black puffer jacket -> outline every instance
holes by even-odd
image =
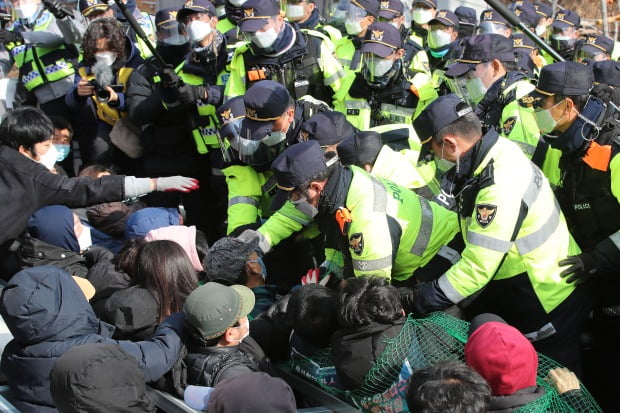
[[[184,318],[181,312],[170,317],[161,324],[149,341],[135,342],[111,340],[113,327],[98,320],[80,288],[67,272],[51,265],[26,269],[16,274],[3,289],[0,301],[0,312],[14,339],[8,343],[4,350],[0,367],[6,375],[14,400],[14,405],[23,413],[56,412],[50,393],[49,375],[58,358],[71,348],[84,344],[100,342],[116,344],[125,352],[134,357],[148,382],[157,380],[176,363],[182,344],[180,338],[184,333]]]
[[[338,330],[332,337],[332,354],[335,367],[341,384],[348,389],[356,389],[361,385],[366,375],[383,352],[389,339],[396,337],[403,327],[405,318],[403,317],[400,321],[392,325],[373,323],[353,329]],[[402,364],[402,359],[398,364]]]
[[[155,404],[148,396],[143,375],[134,358],[120,349],[118,345],[107,343],[94,343],[75,347],[63,355],[56,364],[50,375],[51,392],[59,410],[67,413],[100,412],[147,413],[157,411]]]
[[[17,151],[4,145],[0,145],[0,192],[4,195],[0,212],[0,257],[6,253],[13,240],[21,234],[26,228],[28,219],[35,211],[44,206],[58,204],[73,207],[80,207],[105,202],[117,201],[124,198],[124,176],[107,176],[97,179],[92,179],[87,177],[77,178],[70,178],[50,173],[42,164],[32,161]]]
[[[240,345],[227,347],[199,347],[191,346],[188,354],[185,359],[187,367],[187,384],[207,386],[214,386],[222,380],[255,371],[268,370],[263,364],[260,368],[258,364],[269,363],[269,361],[260,347],[251,337],[247,337]]]

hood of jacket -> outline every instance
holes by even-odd
[[[0,300],[0,312],[9,329],[17,342],[23,345],[32,345],[47,341],[60,341],[75,337],[98,333],[100,329],[100,323],[83,293],[70,275],[62,269],[50,266],[43,266],[25,269],[19,272],[11,279],[3,290]]]
[[[33,237],[52,245],[68,250],[79,253],[80,247],[74,229],[74,220],[72,211],[68,207],[61,205],[52,205],[41,208],[32,215],[28,221],[28,231]]]
[[[470,335],[464,350],[466,363],[477,371],[489,384],[493,395],[510,395],[522,389],[536,385],[538,362],[538,355],[532,344],[516,328],[504,323],[493,321],[482,324]]]
[[[157,411],[153,402],[147,395],[144,375],[135,358],[121,350],[116,343],[93,343],[72,348],[59,358],[50,374],[50,388],[54,402],[61,411],[69,413],[104,410],[129,413],[133,412],[140,413]]]
[[[149,231],[155,229],[172,225],[180,225],[179,214],[176,208],[159,208],[145,208],[135,212],[131,215],[127,221],[127,225],[125,229],[125,238],[127,239],[139,237],[140,238],[145,237]]]

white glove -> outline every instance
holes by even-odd
[[[156,185],[156,191],[169,192],[188,192],[199,189],[199,182],[197,179],[181,176],[173,176],[171,177],[163,177],[157,178]]]

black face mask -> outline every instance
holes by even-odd
[[[190,51],[189,42],[179,45],[171,45],[164,42],[158,41],[156,46],[157,50],[167,63],[176,66],[181,63]]]
[[[243,17],[243,10],[241,7],[237,7],[233,5],[226,1],[225,5],[225,9],[227,18],[229,19],[238,26],[240,22]]]
[[[570,52],[574,50],[576,41],[577,39],[573,38],[566,40],[559,40],[555,39],[552,35],[551,40],[551,46],[559,53],[565,53]]]

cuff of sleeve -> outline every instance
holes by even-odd
[[[454,304],[458,303],[466,298],[457,291],[452,285],[444,273],[438,280],[438,286],[445,296]]]
[[[151,183],[150,178],[139,178],[132,176],[126,176],[124,181],[125,197],[130,198],[135,197],[146,194],[151,192]]]

